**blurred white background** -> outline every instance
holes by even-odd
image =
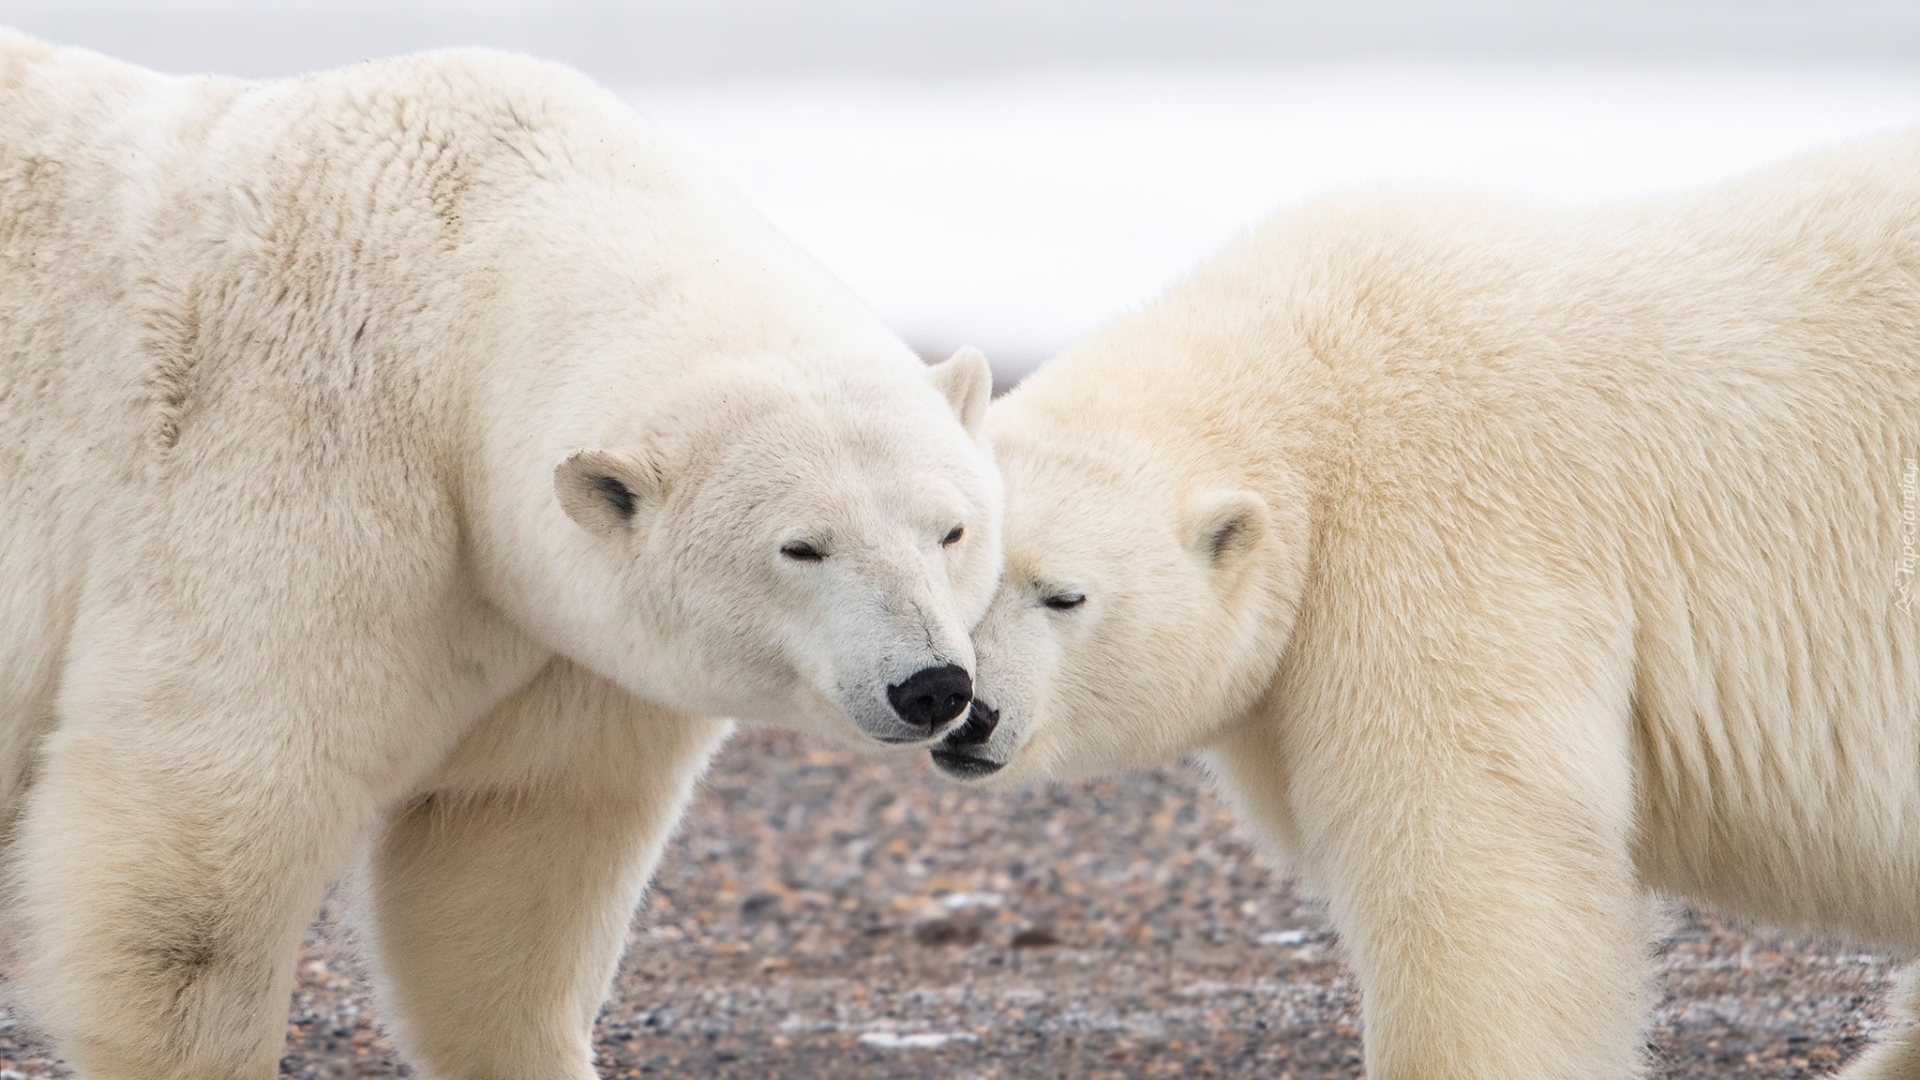
[[[0,22],[63,43],[83,45],[167,71],[274,76],[443,44],[491,44],[575,64],[618,90],[732,180],[780,227],[819,257],[919,348],[935,354],[969,341],[987,348],[1003,384],[1167,281],[1267,212],[1319,192],[1394,182],[1463,186],[1542,199],[1592,201],[1712,182],[1812,146],[1920,122],[1920,3],[1877,0],[1460,0],[1456,2],[1261,0],[580,0],[301,0],[269,4],[227,0],[0,0]]]

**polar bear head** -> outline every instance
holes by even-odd
[[[968,721],[933,749],[934,762],[947,774],[961,779],[1087,776],[1191,751],[1252,705],[1273,680],[1297,598],[1306,532],[1297,517],[1204,460],[1206,455],[1170,432],[1164,436],[1067,394],[1033,397],[1018,391],[995,409],[989,425],[1006,487],[1006,567],[996,596],[975,633],[976,697]]]
[[[461,184],[459,212],[435,223],[460,241],[464,274],[428,307],[461,314],[445,338],[478,439],[469,491],[480,521],[466,540],[486,599],[527,637],[644,699],[678,711],[793,727],[832,737],[905,742],[937,738],[968,706],[974,660],[968,633],[990,600],[1000,568],[1000,482],[983,437],[991,374],[975,349],[930,368],[826,270],[617,99],[580,79],[544,70],[515,74],[522,96],[491,107],[473,152],[483,180]],[[485,100],[502,79],[479,79],[476,94]]]
[[[906,378],[890,366],[831,366],[770,356],[707,367],[682,398],[665,389],[646,432],[623,444],[582,449],[567,455],[554,471],[554,494],[588,547],[588,573],[610,593],[601,618],[619,630],[593,635],[605,653],[593,664],[643,696],[678,709],[899,744],[934,739],[966,711],[975,659],[968,634],[992,595],[1000,567],[1000,483],[980,438],[991,385],[986,361],[976,350],[963,350],[945,363]]]

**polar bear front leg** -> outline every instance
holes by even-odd
[[[1901,973],[1892,990],[1893,1012],[1901,1023],[1897,1026],[1891,1025],[1866,1052],[1849,1064],[1838,1076],[1838,1080],[1909,1080],[1920,1075],[1920,967],[1910,967]]]
[[[394,817],[373,858],[371,928],[386,1010],[412,1063],[429,1077],[463,1080],[593,1080],[591,1030],[626,939],[634,909],[696,780],[731,726],[724,722],[686,718],[641,703],[561,660],[531,686],[501,706],[462,744],[432,790]]]
[[[311,763],[280,758],[198,757],[188,748],[144,743],[136,733],[58,734],[43,753],[16,850],[14,882],[24,926],[23,987],[33,1020],[46,1027],[84,1080],[263,1080],[276,1074],[298,944],[330,874],[338,870],[373,811],[341,791],[307,788]]]
[[[1639,1074],[1644,942],[1643,902],[1630,857],[1626,762],[1585,755],[1547,762],[1536,748],[1498,747],[1499,736],[1479,731],[1480,746],[1404,748],[1391,782],[1334,808],[1354,827],[1338,830],[1332,845],[1333,912],[1362,986],[1368,1075],[1380,1080],[1620,1080]],[[1378,744],[1376,765],[1394,760],[1397,750]]]
[[[1331,713],[1324,724],[1297,712],[1239,735],[1214,751],[1214,764],[1230,796],[1254,826],[1281,845],[1326,898],[1362,991],[1368,1076],[1376,1080],[1619,1080],[1639,1074],[1645,953],[1644,900],[1630,859],[1631,768],[1618,721],[1596,704],[1523,719],[1436,713],[1439,693],[1422,701]]]
[[[1609,851],[1591,836],[1542,828],[1530,834],[1517,828],[1500,836],[1434,835],[1426,838],[1435,857],[1422,865],[1407,848],[1382,850],[1347,867],[1335,916],[1362,989],[1368,1076],[1388,1080],[1620,1080],[1639,1075],[1644,936],[1630,867],[1622,851]],[[1541,821],[1576,822],[1571,808],[1540,806]]]

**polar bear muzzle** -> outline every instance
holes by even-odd
[[[971,704],[966,722],[951,733],[930,751],[932,759],[938,768],[954,777],[964,779],[983,777],[999,771],[1006,763],[982,756],[982,752],[999,724],[1000,712],[976,697]]]
[[[909,725],[929,734],[966,711],[972,699],[972,679],[965,669],[952,663],[922,669],[898,684],[887,687],[887,698],[898,716]]]

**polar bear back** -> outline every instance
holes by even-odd
[[[341,251],[321,250],[345,218],[378,201],[373,178],[361,175],[355,205],[351,133],[329,129],[320,100],[406,77],[391,66],[365,65],[356,72],[276,84],[161,76],[78,50],[54,49],[9,32],[0,34],[0,454],[0,568],[10,585],[0,605],[0,806],[10,803],[26,773],[27,749],[52,722],[58,671],[88,591],[129,587],[122,572],[152,557],[157,519],[190,524],[199,495],[236,481],[245,461],[269,478],[259,498],[352,501],[356,482],[376,487],[419,465],[418,448],[442,433],[423,423],[396,444],[401,415],[423,416],[394,386],[415,380],[396,363],[430,364],[434,353],[410,341],[353,340],[339,303],[329,324],[311,293],[343,286]],[[287,153],[303,145],[332,166],[331,189],[297,189],[302,164]],[[408,238],[391,234],[360,262],[405,266]],[[262,205],[275,194],[310,198],[315,211]],[[323,443],[359,458],[354,468],[322,450]],[[182,429],[194,420],[201,438],[182,446]]]

